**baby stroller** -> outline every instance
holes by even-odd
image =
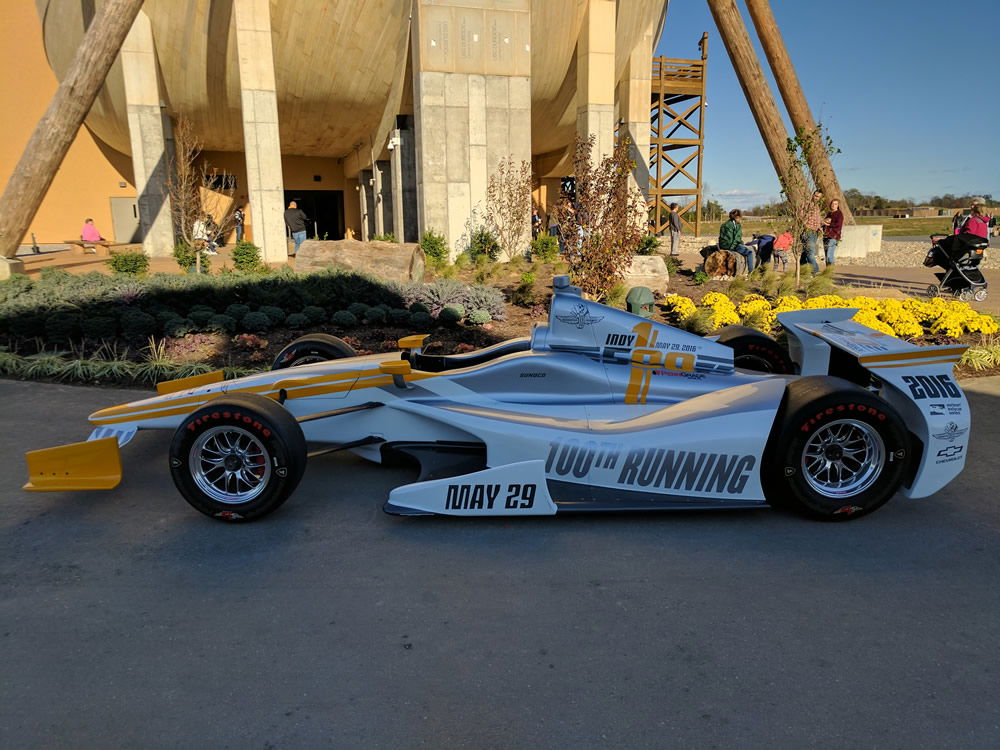
[[[933,244],[922,263],[928,267],[940,267],[944,269],[943,273],[935,272],[939,282],[928,287],[927,294],[932,297],[939,296],[946,291],[963,301],[984,301],[988,295],[988,285],[979,267],[984,256],[984,252],[989,243],[987,239],[972,234],[959,234],[955,235],[932,235],[930,238]]]

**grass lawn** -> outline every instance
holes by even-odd
[[[951,217],[938,217],[902,219],[878,217],[857,217],[856,222],[861,225],[883,225],[883,237],[894,236],[928,236],[934,233],[951,233]],[[777,234],[788,226],[788,222],[778,218],[763,220],[743,220],[743,236],[748,240],[753,233]],[[721,222],[711,222],[703,221],[701,225],[701,236],[717,236]]]

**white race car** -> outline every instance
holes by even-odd
[[[402,515],[536,515],[570,511],[735,508],[782,504],[821,518],[850,519],[879,508],[897,492],[912,498],[928,497],[956,477],[964,466],[970,421],[968,403],[950,373],[964,346],[918,347],[853,322],[853,308],[786,312],[778,318],[788,335],[789,351],[752,329],[729,327],[716,338],[705,338],[585,299],[566,277],[556,277],[548,325],[536,325],[531,335],[463,355],[433,356],[421,352],[424,335],[400,340],[400,352],[357,357],[341,340],[318,333],[289,344],[271,371],[224,382],[222,372],[159,384],[157,396],[104,409],[89,417],[95,428],[87,442],[28,453],[29,490],[113,489],[121,479],[120,449],[141,429],[173,429],[168,465],[179,492],[200,512],[227,521],[249,521],[270,513],[287,499],[301,479],[309,456],[346,449],[377,462],[410,458],[420,464],[419,480],[392,490],[383,510]]]

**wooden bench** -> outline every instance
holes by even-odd
[[[70,249],[79,254],[95,254],[101,256],[110,256],[110,249],[114,247],[130,244],[105,240],[97,242],[89,242],[78,239],[76,240],[65,240],[64,244],[70,245]]]

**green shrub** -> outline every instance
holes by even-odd
[[[501,249],[496,234],[488,228],[484,226],[479,226],[474,229],[470,237],[468,251],[473,260],[477,260],[479,256],[484,256],[491,261],[495,261],[500,257]]]
[[[45,334],[45,318],[43,314],[32,312],[24,312],[14,316],[9,322],[9,328],[12,334],[18,337],[27,338],[43,337]]]
[[[293,313],[288,315],[285,321],[286,326],[293,329],[304,329],[310,326],[311,322],[308,316],[302,313]]]
[[[252,333],[260,333],[265,332],[273,326],[272,320],[265,312],[259,311],[249,313],[244,316],[241,322],[241,326],[242,330]]]
[[[206,329],[213,332],[224,333],[234,333],[237,328],[237,321],[231,316],[223,314],[215,314],[207,322]]]
[[[491,322],[493,318],[488,311],[482,309],[478,309],[471,312],[467,317],[467,323],[474,325],[484,325]]]
[[[461,321],[462,317],[454,307],[445,307],[440,312],[437,319],[440,324],[452,326],[457,324]]]
[[[657,253],[659,249],[659,241],[656,236],[651,234],[643,237],[635,251],[635,254],[640,255],[653,255]]]
[[[190,319],[177,317],[170,320],[163,326],[164,335],[173,338],[179,338],[193,332],[195,328],[194,324]]]
[[[357,318],[354,314],[347,310],[341,310],[334,313],[331,317],[331,322],[335,325],[344,328],[349,328],[357,326]]]
[[[382,325],[386,323],[387,317],[386,313],[381,308],[373,307],[374,308],[369,308],[364,317],[367,322],[374,325]]]
[[[60,344],[67,343],[80,337],[81,333],[80,326],[81,321],[79,313],[70,312],[56,312],[49,315],[45,320],[45,335],[50,342]]]
[[[357,302],[348,305],[347,310],[360,320],[365,318],[369,310],[369,306],[363,303]]]
[[[467,250],[456,257],[454,263],[455,268],[459,270],[463,270],[469,267],[472,263],[472,257]]]
[[[454,303],[452,304],[445,305],[443,309],[448,309],[455,313],[458,317],[460,319],[464,317],[466,312],[465,307],[460,304]]]
[[[279,307],[271,305],[265,305],[260,307],[259,311],[267,316],[271,322],[273,326],[278,326],[285,322],[287,316],[286,311]]]
[[[692,280],[696,285],[701,285],[705,283],[711,279],[705,271],[698,271],[692,276]]]
[[[258,247],[246,239],[236,244],[232,251],[232,257],[235,268],[240,271],[247,272],[254,272],[260,270],[262,266],[260,251]]]
[[[428,259],[435,265],[439,265],[447,261],[449,253],[446,241],[444,236],[436,233],[432,230],[428,228],[423,234],[419,243]]]
[[[542,234],[532,241],[530,248],[531,256],[533,260],[545,263],[549,263],[554,261],[558,258],[559,252],[559,246],[557,238],[548,234]]]
[[[376,241],[392,243],[397,243],[397,239],[393,233],[389,232],[390,233],[385,233],[379,234],[373,237],[371,241]]]
[[[81,332],[85,338],[93,340],[111,340],[116,338],[118,333],[118,320],[113,317],[96,315],[98,316],[84,316],[81,321]]]
[[[125,337],[131,339],[142,340],[147,338],[156,332],[157,326],[157,320],[153,316],[138,310],[128,310],[121,315],[120,323],[122,332]]]
[[[407,310],[401,309],[392,309],[389,314],[389,320],[393,325],[400,326],[407,326],[409,323],[411,313]]]
[[[538,303],[537,296],[534,291],[534,285],[536,278],[535,273],[527,272],[522,275],[518,285],[513,291],[510,298],[512,304],[523,307],[531,307]]]
[[[118,273],[134,275],[145,275],[149,269],[149,259],[144,253],[132,251],[112,253],[105,263],[113,272]]]
[[[250,307],[244,304],[231,304],[225,309],[224,313],[238,321],[251,311]]]
[[[195,248],[183,241],[176,244],[173,253],[179,267],[186,272],[191,272],[196,266],[197,260]],[[211,265],[210,257],[202,253],[200,264],[202,273],[208,273]]]
[[[311,323],[315,325],[323,323],[327,318],[326,310],[321,307],[313,305],[308,305],[303,308],[302,313],[306,315]]]
[[[434,321],[430,314],[426,312],[413,312],[410,316],[410,326],[415,330],[419,332],[426,332],[431,330],[434,326]]]
[[[602,301],[602,304],[619,309],[624,309],[629,289],[621,282],[616,282],[605,295]]]
[[[420,302],[413,302],[409,307],[409,311],[412,313],[429,313],[429,310],[427,306]]]
[[[204,306],[196,306],[189,311],[188,316],[197,327],[205,327],[210,319],[216,315],[215,311],[209,308],[205,308]]]

